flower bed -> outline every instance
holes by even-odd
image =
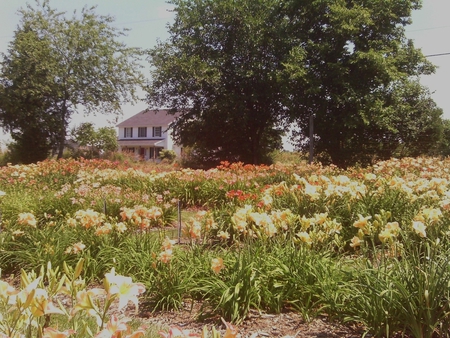
[[[8,166],[0,169],[0,189],[5,193],[1,198],[0,266],[4,274],[39,271],[50,262],[53,269],[73,269],[83,260],[83,278],[87,284],[100,281],[112,270],[142,284],[140,298],[151,310],[180,308],[186,301],[202,300],[202,316],[222,316],[227,321],[239,325],[253,309],[276,314],[287,309],[297,311],[306,319],[324,314],[341,322],[362,325],[374,336],[393,336],[400,332],[415,337],[444,337],[449,334],[450,226],[449,161],[430,158],[408,159],[383,161],[369,168],[354,168],[344,171],[334,167],[299,165],[256,166],[225,163],[212,170],[177,170],[166,172],[145,172],[106,161],[47,161],[27,166]],[[179,245],[175,225],[178,206],[201,210],[183,222],[183,244]],[[8,299],[1,311],[6,311],[12,300]],[[43,311],[41,316],[63,316]],[[47,320],[41,320],[42,328],[51,326]],[[42,278],[52,269],[42,269]],[[63,329],[75,331],[74,324]],[[92,311],[87,311],[87,315],[96,318]],[[108,303],[108,296],[98,304]],[[0,325],[0,332],[10,336]],[[42,298],[52,299],[48,292]]]

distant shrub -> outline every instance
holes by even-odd
[[[164,160],[170,163],[171,163],[175,160],[177,155],[176,155],[175,151],[171,150],[170,150],[165,149],[160,151],[159,156],[162,159],[160,160]]]

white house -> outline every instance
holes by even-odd
[[[175,144],[171,136],[171,130],[168,129],[171,123],[176,119],[177,115],[169,115],[166,110],[159,110],[155,112],[154,110],[144,110],[118,124],[118,139],[119,151],[134,153],[144,160],[154,160],[159,158],[159,152],[164,149],[173,150],[179,157],[181,154],[181,147]]]

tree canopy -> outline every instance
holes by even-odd
[[[139,61],[141,53],[139,49],[127,47],[119,38],[125,34],[112,26],[113,17],[95,14],[95,8],[83,8],[80,14],[75,13],[70,17],[51,8],[48,0],[36,1],[36,7],[29,6],[19,10],[21,20],[6,54],[2,54],[0,74],[0,123],[8,131],[16,142],[37,137],[36,142],[28,143],[28,152],[35,152],[34,146],[39,146],[42,151],[38,159],[43,160],[48,154],[49,149],[58,148],[58,157],[62,156],[68,126],[73,113],[78,109],[87,114],[100,113],[118,113],[122,103],[136,101],[136,90],[143,82]]]
[[[412,11],[420,8],[420,0],[288,0],[284,1],[270,0],[171,0],[176,14],[175,22],[169,28],[170,38],[152,50],[149,59],[152,66],[152,81],[149,87],[148,102],[154,106],[163,106],[183,114],[174,127],[174,135],[183,145],[194,146],[216,158],[259,162],[268,149],[279,146],[280,129],[293,124],[297,125],[294,135],[300,148],[308,145],[310,116],[314,117],[315,151],[325,159],[342,166],[357,162],[366,163],[372,159],[392,156],[399,146],[409,145],[418,137],[417,128],[412,122],[432,120],[436,128],[427,129],[431,133],[438,133],[441,111],[433,104],[429,94],[416,80],[420,75],[433,73],[434,67],[405,35],[405,26],[410,24]],[[414,91],[419,94],[414,101],[411,95]],[[409,119],[411,124],[399,123]]]
[[[88,158],[99,157],[103,153],[116,151],[118,148],[117,135],[114,127],[102,127],[97,130],[93,124],[88,122],[85,122],[73,128],[70,133],[71,135],[71,140],[75,142],[81,149],[77,152],[84,157],[90,157]]]
[[[281,147],[281,124],[280,113],[283,109],[281,98],[281,87],[276,75],[283,67],[277,49],[279,45],[278,33],[274,32],[271,23],[272,7],[279,1],[236,1],[232,0],[214,1],[196,1],[174,0],[176,16],[174,24],[169,27],[170,40],[158,44],[151,52],[150,62],[154,69],[148,98],[151,105],[169,107],[174,112],[183,113],[174,126],[174,137],[185,146],[192,146],[208,160],[225,160],[261,163],[268,151]]]
[[[290,120],[297,122],[300,127],[299,144],[304,144],[308,140],[309,116],[314,115],[315,150],[319,153],[325,153],[333,163],[343,166],[357,162],[365,163],[374,157],[391,157],[400,140],[407,140],[407,133],[415,131],[407,128],[396,129],[395,122],[403,119],[414,110],[416,115],[436,115],[435,107],[424,104],[421,110],[416,109],[417,102],[405,99],[400,109],[396,106],[401,96],[412,89],[411,85],[418,76],[433,73],[434,67],[405,35],[405,26],[411,23],[412,10],[420,9],[420,0],[369,1],[363,0],[331,0],[325,1],[289,1],[284,12],[290,23],[287,27],[287,36],[291,36],[297,42],[291,51],[293,57],[286,63],[288,94],[286,104],[289,108]],[[416,89],[422,92],[418,99],[431,100],[417,83]]]

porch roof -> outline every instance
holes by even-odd
[[[128,140],[118,140],[118,142],[119,146],[124,147],[134,147],[138,146],[147,147],[152,146],[159,147],[163,147],[164,145],[163,139],[149,140],[142,140],[130,139]]]

